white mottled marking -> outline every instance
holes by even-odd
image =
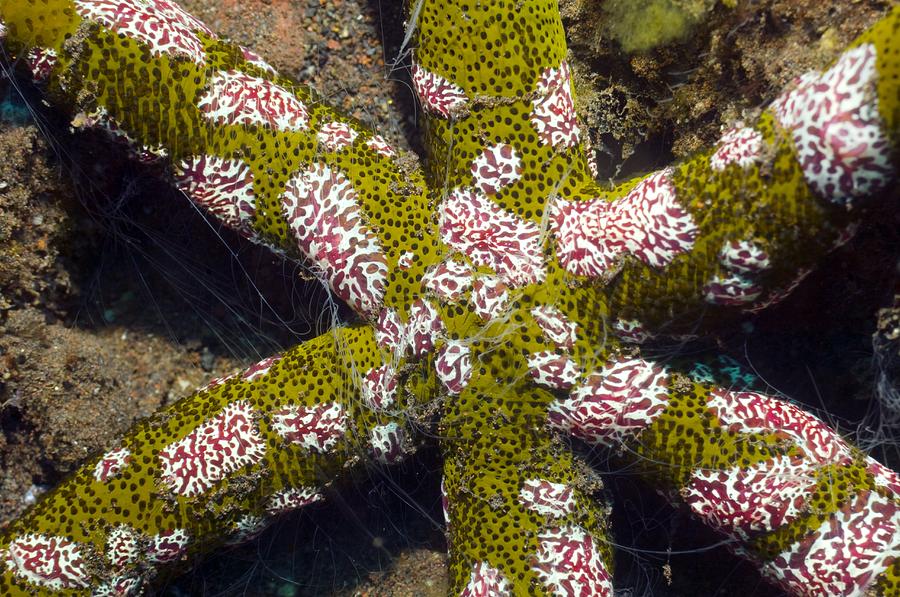
[[[259,68],[268,74],[276,77],[278,74],[275,68],[271,65],[258,54],[252,50],[243,46],[239,46],[243,57],[247,63]]]
[[[58,53],[52,48],[32,48],[25,57],[25,61],[31,71],[33,82],[38,85],[44,84],[48,82],[52,73],[58,62]]]
[[[755,532],[770,532],[792,522],[805,512],[816,485],[816,472],[818,465],[803,458],[784,455],[748,466],[737,466],[723,470],[701,469],[695,470],[688,484],[681,492],[681,497],[696,515],[713,528],[739,539],[746,540]]]
[[[440,336],[444,331],[444,326],[439,311],[428,299],[418,299],[410,306],[409,319],[406,325],[406,333],[407,347],[412,357],[420,358],[432,351]]]
[[[218,414],[199,426],[185,437],[170,444],[159,452],[162,480],[175,493],[185,497],[192,497],[204,492],[233,472],[243,467],[258,463],[265,456],[265,444],[256,427],[254,410],[247,401],[237,401],[227,406]]]
[[[396,153],[392,146],[380,135],[373,135],[366,143],[367,146],[380,155],[384,157],[391,158],[396,156]]]
[[[331,450],[345,435],[347,428],[347,416],[342,406],[336,402],[332,402],[306,407],[292,405],[275,412],[272,416],[272,430],[289,442],[298,444],[307,450],[318,453],[325,453]]]
[[[107,559],[114,568],[119,569],[137,561],[141,556],[140,542],[141,536],[135,529],[128,525],[120,524],[113,528],[110,532],[107,537],[105,554]]]
[[[761,160],[763,149],[763,138],[761,133],[750,127],[742,126],[737,126],[726,131],[719,140],[713,153],[710,158],[710,164],[713,170],[720,172],[733,163],[741,168],[748,168]]]
[[[232,524],[232,535],[227,540],[226,544],[231,545],[236,545],[248,541],[261,533],[268,525],[270,520],[260,516],[249,514],[245,514]]]
[[[557,483],[542,479],[527,479],[520,490],[519,497],[520,502],[528,509],[545,516],[554,517],[564,517],[574,512],[576,505],[573,489],[565,484]]]
[[[705,301],[711,304],[730,306],[742,306],[750,304],[757,300],[762,292],[762,288],[747,278],[741,275],[729,275],[724,277],[716,274],[701,289]]]
[[[851,449],[846,442],[820,420],[788,402],[769,396],[753,392],[735,392],[718,388],[711,391],[707,399],[707,405],[723,424],[740,433],[760,433],[765,434],[778,433],[790,437],[819,464],[836,464],[849,461],[852,457]]]
[[[547,305],[543,305],[532,308],[530,312],[544,335],[560,349],[569,349],[574,346],[576,339],[577,325],[573,322],[560,310],[553,306]]]
[[[140,576],[124,575],[116,576],[93,591],[92,597],[133,597],[139,595],[143,586],[143,580]]]
[[[284,489],[272,495],[267,502],[266,510],[269,515],[277,515],[297,509],[319,501],[323,500],[324,496],[315,489],[307,487]]]
[[[849,204],[854,200],[873,194],[884,187],[897,174],[891,159],[891,148],[879,111],[877,88],[877,49],[872,43],[865,43],[844,52],[832,67],[823,73],[810,72],[799,78],[795,87],[775,100],[771,108],[781,125],[790,132],[806,180],[818,195],[834,203]]]
[[[471,297],[473,312],[487,322],[505,311],[509,302],[509,294],[507,285],[501,280],[494,276],[483,276],[474,281]]]
[[[624,342],[632,344],[641,344],[652,338],[653,334],[647,331],[641,322],[637,320],[622,320],[618,319],[613,322],[613,329],[615,334]]]
[[[751,240],[734,240],[725,242],[718,255],[719,261],[726,269],[734,273],[747,275],[758,274],[768,269],[771,263],[768,253],[757,243]]]
[[[198,103],[198,108],[206,118],[218,124],[225,125],[268,126],[281,131],[300,131],[308,128],[309,114],[307,107],[298,98],[282,87],[263,78],[250,75],[234,70],[216,72],[209,81],[206,89]]]
[[[589,442],[614,447],[649,426],[666,408],[668,397],[668,378],[665,368],[644,359],[627,359],[608,363],[601,370],[590,375],[580,384],[574,387],[567,398],[555,401],[551,404],[548,414],[551,426]]]
[[[473,565],[468,583],[461,592],[459,597],[508,597],[512,595],[510,584],[501,571],[496,568],[492,567],[486,562],[482,561]]]
[[[406,434],[404,429],[394,421],[386,424],[373,427],[370,432],[370,438],[372,454],[375,460],[383,464],[393,464],[401,460],[405,456],[404,444],[406,440]]]
[[[533,569],[549,594],[558,597],[588,596],[597,597],[612,597],[613,591],[611,579],[594,539],[585,529],[575,525],[567,525],[543,530],[538,535],[539,548],[532,565]]]
[[[189,535],[185,529],[175,528],[175,529],[164,531],[155,535],[151,538],[147,553],[147,558],[150,562],[159,563],[167,563],[181,558],[186,552],[189,541]]]
[[[450,192],[440,206],[440,234],[445,243],[464,254],[476,265],[490,268],[512,288],[543,281],[546,275],[539,229],[534,223],[505,210],[484,195],[471,189],[459,188]]]
[[[317,135],[317,139],[328,151],[337,152],[350,147],[359,134],[349,125],[342,122],[334,121],[322,125]]]
[[[25,581],[46,589],[58,590],[73,589],[82,589],[89,586],[90,579],[81,545],[63,537],[40,534],[27,534],[13,539],[5,549],[0,551],[0,559],[15,576]]]
[[[254,180],[251,168],[241,159],[226,159],[209,155],[199,155],[181,161],[174,168],[175,185],[193,201],[227,226],[247,237],[252,237],[254,233],[252,225],[255,212],[255,194],[253,186]]]
[[[563,390],[568,389],[576,383],[581,372],[580,367],[570,356],[550,351],[543,351],[529,355],[528,360],[529,371],[536,383],[551,389]]]
[[[429,290],[445,301],[454,302],[460,301],[464,294],[471,288],[473,280],[473,270],[466,264],[452,258],[436,265],[429,267],[422,279],[422,284],[425,289]]]
[[[501,143],[486,147],[470,166],[474,178],[475,188],[487,195],[493,195],[518,180],[522,172],[521,159],[511,145]]]
[[[662,267],[669,264],[677,256],[690,250],[699,234],[699,229],[690,214],[678,203],[674,186],[671,181],[671,171],[667,169],[648,176],[640,181],[623,197],[611,203],[601,198],[585,201],[568,201],[557,198],[550,203],[550,227],[555,236],[557,257],[566,270],[575,275],[596,277],[615,271],[615,266],[626,254],[630,254],[651,267]]]
[[[543,144],[552,146],[573,147],[579,143],[580,130],[572,96],[567,62],[563,60],[558,68],[548,68],[544,70],[537,84],[537,98],[532,101],[533,109],[530,120]]]
[[[437,377],[448,391],[452,394],[459,394],[466,386],[471,378],[472,370],[472,365],[469,347],[461,342],[454,340],[448,340],[439,350],[435,362],[435,369]]]
[[[129,450],[122,448],[118,448],[105,453],[95,466],[93,473],[95,480],[103,482],[115,477],[130,463],[131,458],[131,454]]]
[[[403,350],[403,346],[405,335],[405,326],[396,310],[389,308],[383,308],[379,314],[375,327],[375,331],[376,343],[382,348],[392,351]]]
[[[422,67],[418,64],[414,63],[412,67],[412,82],[416,93],[425,110],[432,114],[446,118],[457,115],[466,107],[467,98],[462,88],[445,78]]]
[[[798,597],[845,596],[862,597],[871,593],[875,579],[900,557],[900,509],[895,501],[884,497],[875,492],[865,492],[851,498],[851,502],[826,520],[814,531],[788,547],[773,559],[762,566],[762,575],[775,581],[791,594]]]
[[[337,295],[361,314],[373,316],[380,311],[387,281],[387,259],[374,232],[365,224],[357,192],[350,181],[342,172],[323,163],[317,163],[295,175],[288,183],[281,197],[285,217],[302,253],[311,259]]]
[[[147,45],[152,55],[159,56],[166,54],[174,56],[185,56],[198,65],[203,65],[206,60],[206,53],[198,32],[214,40],[216,36],[210,29],[175,3],[167,0],[75,0],[75,9],[82,18],[95,21],[105,27]]]
[[[367,372],[362,381],[361,394],[364,402],[370,409],[379,410],[390,408],[394,405],[397,386],[396,372],[390,364],[386,364],[371,369]]]
[[[244,381],[251,382],[258,380],[268,374],[272,366],[273,366],[280,361],[282,355],[275,355],[265,358],[252,365],[241,373],[241,377]]]

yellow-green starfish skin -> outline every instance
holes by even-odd
[[[900,593],[900,479],[803,411],[775,397],[730,391],[641,357],[640,344],[658,335],[684,335],[701,325],[717,325],[775,301],[853,229],[856,205],[881,193],[897,176],[900,117],[900,8],[895,8],[823,73],[806,75],[755,122],[734,127],[715,147],[681,164],[607,189],[592,180],[570,89],[565,43],[556,1],[414,2],[417,36],[412,79],[423,106],[427,163],[423,171],[369,130],[338,114],[244,49],[223,40],[168,0],[0,0],[7,47],[27,60],[59,106],[71,111],[75,126],[103,126],[143,159],[166,160],[176,184],[202,206],[249,238],[309,264],[360,316],[359,324],[331,331],[228,380],[220,380],[135,427],[116,448],[92,460],[7,529],[0,540],[0,593],[132,594],[192,555],[249,536],[279,512],[313,503],[357,466],[392,464],[415,450],[426,427],[441,439],[453,595],[612,595],[606,507],[565,437],[619,450],[662,490],[734,541],[767,577],[796,595]],[[844,543],[827,532],[831,524],[847,529]],[[812,553],[827,553],[824,564],[814,567]]]

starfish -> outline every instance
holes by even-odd
[[[453,595],[613,595],[608,510],[583,453],[603,449],[630,465],[670,499],[727,538],[730,549],[759,568],[760,575],[793,595],[900,595],[900,477],[785,397],[720,385],[707,372],[674,359],[652,359],[654,342],[686,338],[707,326],[721,326],[780,301],[827,253],[850,238],[866,203],[882,199],[897,175],[900,126],[900,10],[897,6],[825,70],[802,75],[751,123],[735,125],[710,149],[682,163],[611,187],[595,182],[573,98],[562,25],[555,0],[415,1],[409,9],[415,28],[412,82],[423,109],[425,166],[392,148],[384,138],[329,108],[250,51],[226,41],[170,0],[1,0],[0,19],[7,47],[25,60],[53,103],[72,114],[73,126],[105,129],[138,159],[166,164],[173,183],[197,204],[253,242],[303,263],[358,315],[355,321],[210,385],[136,425],[114,448],[93,458],[6,529],[0,539],[0,594],[135,595],[204,552],[252,537],[277,515],[313,504],[352,480],[355,469],[396,464],[431,440],[443,455],[443,498]]]

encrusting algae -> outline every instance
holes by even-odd
[[[606,0],[601,4],[605,19],[602,25],[612,38],[618,41],[624,51],[628,53],[649,51],[661,46],[684,39],[703,21],[719,2],[715,0],[653,0],[649,2],[636,3],[625,0]],[[726,0],[720,3],[733,9],[737,0]]]

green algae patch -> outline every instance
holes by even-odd
[[[604,20],[606,33],[616,40],[626,52],[632,53],[649,51],[661,46],[684,39],[692,32],[695,26],[702,22],[718,2],[714,0],[654,0],[644,3],[637,3],[632,0],[608,0],[603,3]],[[730,8],[735,6],[735,0],[725,0],[721,3]]]

